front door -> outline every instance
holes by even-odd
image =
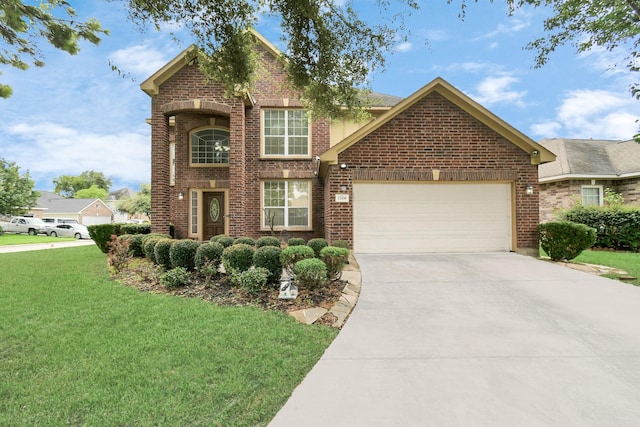
[[[225,196],[224,192],[206,192],[204,195],[204,231],[203,240],[208,241],[213,236],[225,233],[225,204],[224,206]]]

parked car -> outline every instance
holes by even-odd
[[[59,224],[54,227],[48,228],[47,233],[49,236],[56,237],[73,237],[77,239],[90,239],[90,236],[87,227],[83,225],[75,223],[69,223],[65,224]]]
[[[63,224],[72,223],[77,224],[79,223],[77,219],[69,218],[42,218],[42,221],[47,224],[47,225],[52,227],[55,226],[59,224]]]
[[[47,234],[46,225],[41,219],[33,217],[25,217],[19,216],[17,217],[12,217],[10,221],[0,223],[0,228],[2,226],[3,232],[14,233],[26,233],[30,235]]]

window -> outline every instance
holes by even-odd
[[[176,147],[175,142],[171,142],[169,146],[170,168],[170,185],[173,186],[175,185],[176,171],[176,158],[175,160]]]
[[[198,195],[199,195],[198,191],[191,191],[190,221],[191,235],[198,235],[198,205],[199,207],[198,199]]]
[[[302,110],[263,110],[263,154],[266,156],[295,156],[308,157],[310,152],[309,145],[309,121],[306,112]]]
[[[603,190],[602,186],[582,186],[582,204],[586,206],[589,205],[603,205]]]
[[[310,218],[310,205],[311,201],[310,192],[310,181],[263,181],[263,215],[262,228],[283,228],[287,229],[298,228],[309,228],[311,223]]]
[[[229,165],[229,131],[220,129],[202,129],[191,133],[191,165],[207,165],[218,164]]]

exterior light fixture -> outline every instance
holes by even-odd
[[[531,184],[527,184],[525,188],[526,194],[528,195],[532,195],[534,194],[534,190],[532,185]]]
[[[184,198],[184,194],[181,190],[178,194],[178,200],[183,200]]]
[[[533,150],[531,153],[532,156],[537,156],[539,155],[539,151],[537,150]]]
[[[346,163],[342,163],[340,166],[340,169],[344,170],[347,169],[347,165]]]

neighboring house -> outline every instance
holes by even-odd
[[[137,192],[128,188],[124,188],[110,192],[106,200],[106,204],[109,206],[113,213],[113,223],[123,223],[129,220],[142,220],[147,221],[150,219],[144,214],[136,214],[132,215],[122,211],[118,210],[118,204],[123,199],[136,197]]]
[[[345,240],[358,252],[397,252],[537,251],[538,197],[538,164],[555,160],[554,155],[438,77],[406,99],[376,94],[377,102],[371,111],[375,120],[360,124],[343,121],[308,120],[297,93],[289,89],[277,49],[256,32],[260,77],[252,89],[225,98],[223,86],[206,80],[196,66],[185,61],[187,50],[142,83],[141,88],[151,97],[152,191],[152,231],[166,233],[174,225],[176,237],[206,240],[217,234],[257,237],[273,233],[281,237],[325,237],[328,241]]]
[[[80,224],[89,225],[111,223],[113,216],[112,210],[100,199],[86,199],[66,198],[50,191],[40,191],[40,196],[35,207],[29,211],[38,218],[69,218],[76,219]]]
[[[539,171],[540,193],[540,221],[545,222],[553,220],[558,210],[570,207],[578,203],[603,205],[604,197],[604,190],[608,188],[621,195],[628,204],[640,204],[640,145],[632,140],[624,141],[581,139],[545,139],[539,143],[557,155],[557,160],[540,166]]]

